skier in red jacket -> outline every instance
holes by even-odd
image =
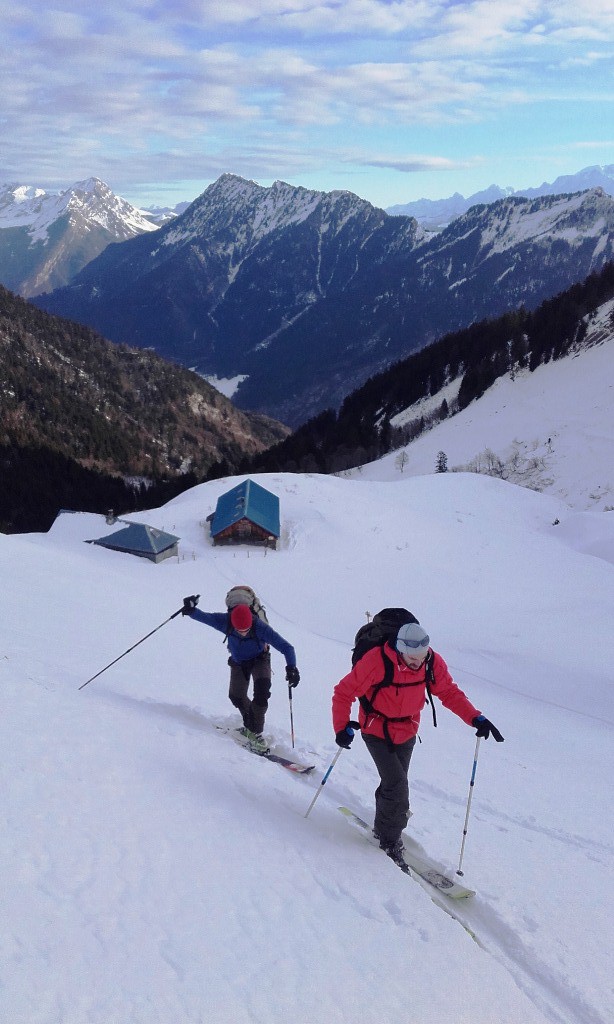
[[[383,850],[400,865],[404,864],[401,834],[409,819],[409,795],[408,770],[420,722],[420,714],[427,700],[427,672],[433,695],[467,724],[476,728],[476,735],[486,738],[492,734],[497,742],[504,740],[501,734],[469,700],[453,680],[444,659],[430,648],[430,638],[419,623],[408,623],[400,627],[395,642],[370,649],[335,687],[332,701],[333,723],[337,745],[350,748],[354,733],[350,720],[353,701],[358,698],[361,704],[359,724],[365,744],[374,761],[380,777],[380,783],[375,792],[376,811],[373,831]],[[386,658],[392,663],[391,683],[379,687],[385,675]]]

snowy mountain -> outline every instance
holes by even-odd
[[[157,226],[162,226],[182,213],[187,209],[190,204],[189,200],[177,204],[173,207],[154,205],[141,208],[141,212],[147,215],[150,220]]]
[[[133,345],[153,345],[160,353],[221,379],[247,375],[253,367],[272,364],[278,347],[285,348],[285,332],[328,297],[334,302],[373,274],[374,267],[410,252],[423,235],[412,219],[394,219],[349,192],[321,193],[277,182],[268,189],[228,173],[211,186],[185,212],[153,236],[137,238],[103,254],[68,286],[38,300],[47,309],[94,326],[112,340],[130,340]],[[268,374],[279,387],[282,379],[275,373]]]
[[[545,182],[540,186],[513,193],[530,198],[541,196],[576,192],[596,188],[601,188],[608,194],[614,196],[614,164],[608,165],[593,165],[585,168],[574,174],[558,176],[552,183]]]
[[[432,200],[424,198],[404,204],[397,204],[387,208],[386,212],[393,216],[412,216],[426,231],[440,231],[456,218],[467,212],[473,205],[488,204],[515,194],[514,190],[510,188],[503,188],[493,184],[488,189],[482,190],[466,198],[457,192],[450,197],[438,200]]]
[[[12,290],[27,297],[47,291],[66,283],[110,243],[124,241],[139,234],[156,230],[157,226],[150,216],[113,194],[106,184],[95,178],[89,178],[58,194],[51,193],[39,188],[12,184],[0,186],[0,282]]]
[[[105,251],[68,286],[36,301],[47,310],[93,326],[112,340],[150,347],[209,376],[242,379],[233,399],[240,407],[266,413],[294,427],[327,407],[336,406],[367,378],[447,332],[522,305],[531,308],[599,268],[614,255],[614,200],[599,189],[572,196],[528,200],[514,197],[474,208],[436,237],[426,235],[410,217],[390,217],[347,192],[320,193],[277,183],[269,189],[226,174],[175,220],[154,235],[142,236]]]
[[[614,713],[610,667],[614,658],[614,521],[611,513],[574,512],[561,500],[486,477],[454,473],[378,480],[374,466],[372,480],[274,474],[257,479],[281,498],[283,541],[279,552],[212,548],[201,525],[233,478],[199,486],[160,509],[129,517],[180,535],[180,558],[156,565],[83,542],[111,531],[101,516],[62,514],[48,534],[0,537],[0,572],[12,585],[0,589],[1,769],[5,779],[0,857],[4,892],[0,929],[0,1007],[10,1024],[320,1024],[397,1024],[553,1024],[608,1024],[611,1008],[610,950],[614,863],[610,813]],[[464,879],[478,894],[467,904],[439,903],[349,827],[336,808],[347,803],[371,822],[376,774],[360,736],[342,753],[325,786],[319,784],[337,751],[330,721],[331,689],[348,669],[354,634],[366,614],[386,605],[406,605],[417,613],[462,688],[503,732],[505,744],[481,743],[463,861]],[[273,652],[273,688],[266,729],[275,749],[315,765],[314,775],[301,779],[242,749],[215,726],[238,723],[227,697],[227,652],[217,633],[174,614],[186,594],[201,593],[201,608],[219,610],[229,585],[248,581],[266,603],[270,621],[296,648],[302,679],[292,698],[297,747],[292,750],[283,660]],[[476,741],[472,730],[441,707],[436,730],[425,713],[411,768],[413,816],[407,829],[422,848],[453,875],[458,864]],[[537,437],[548,436],[552,410],[547,403],[535,407]],[[134,648],[83,690],[78,687],[129,648]],[[585,451],[576,448],[578,472],[584,473]],[[320,795],[308,819],[304,814],[317,791]],[[594,417],[594,432],[610,428]],[[488,437],[497,448],[496,422]],[[587,413],[581,402],[569,415]]]
[[[480,472],[561,500],[579,513],[586,511],[609,513],[593,521],[605,523],[614,513],[614,413],[613,390],[614,370],[614,299],[602,305],[591,318],[582,346],[561,359],[540,365],[534,371],[524,370],[502,375],[478,400],[433,427],[414,440],[377,461],[345,473],[346,477],[375,481],[417,476],[434,472],[439,452],[445,454],[448,472]],[[440,407],[443,399],[453,408],[461,378],[457,378],[432,395],[400,411],[391,422],[396,429],[430,416]],[[593,534],[577,541],[583,551],[590,552]],[[608,556],[614,564],[614,547]]]
[[[389,214],[413,216],[424,229],[431,231],[440,231],[457,217],[465,213],[473,206],[485,203],[490,203],[509,196],[518,196],[528,198],[537,198],[543,196],[569,194],[595,188],[601,188],[608,194],[614,197],[614,165],[594,165],[583,169],[574,174],[559,176],[551,183],[545,182],[540,186],[523,190],[514,190],[510,187],[503,188],[495,184],[466,198],[457,192],[450,197],[439,200],[422,199],[404,204],[398,204],[386,209]]]

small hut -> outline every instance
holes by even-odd
[[[275,548],[280,535],[280,518],[279,497],[249,479],[219,497],[214,514],[210,518],[210,531],[214,544],[251,543],[260,544]]]
[[[157,563],[167,558],[178,554],[178,537],[144,524],[131,523],[118,531],[108,536],[99,538],[88,542],[110,549],[135,555]]]

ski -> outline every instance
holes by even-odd
[[[475,895],[474,891],[455,881],[440,871],[438,867],[411,849],[411,840],[403,835],[404,849],[404,858],[410,874],[414,873],[439,892],[454,900],[460,900],[469,898]],[[342,813],[348,822],[363,833],[366,839],[379,848],[379,844],[372,834],[372,828],[349,808],[342,806],[337,809]]]
[[[226,726],[216,726],[216,728],[230,735],[235,741],[245,749],[274,763],[278,764],[288,770],[296,774],[307,774],[314,770],[315,765],[307,765],[274,753],[266,747],[262,747],[253,740],[240,729],[224,727]]]
[[[288,770],[298,774],[308,774],[315,769],[315,765],[306,765],[302,763],[296,762],[282,756],[269,751],[268,753],[262,754],[260,755],[271,761],[280,765]]]

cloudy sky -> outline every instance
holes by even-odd
[[[115,192],[136,203],[169,205],[194,197],[226,170],[268,185],[276,179],[323,190],[348,189],[381,207],[424,197],[439,198],[460,190],[466,196],[492,183],[522,189],[593,164],[614,163],[614,4],[609,0],[434,0],[107,0],[0,0],[2,83],[0,94],[0,180],[57,189],[94,174],[105,180]]]

